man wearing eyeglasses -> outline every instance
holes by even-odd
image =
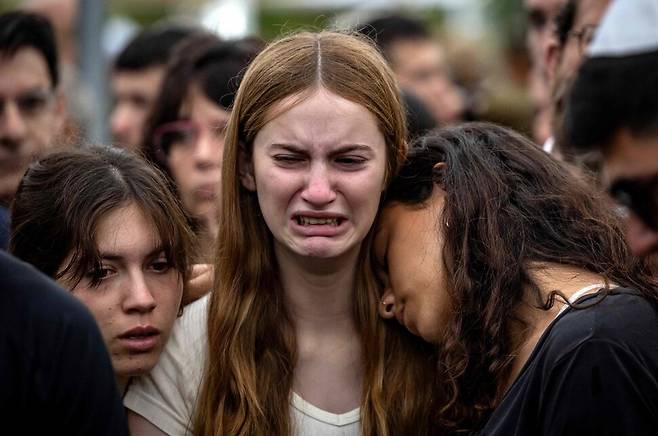
[[[603,177],[606,188],[622,207],[627,219],[627,236],[632,249],[638,256],[658,255],[658,2],[654,0],[614,0],[604,18],[588,52],[589,56],[580,69],[567,103],[564,124],[565,134],[572,145],[583,151],[599,149],[603,156]]]
[[[0,206],[7,205],[13,196],[26,168],[34,157],[51,146],[53,140],[61,131],[64,125],[65,117],[64,99],[57,87],[59,81],[57,54],[52,26],[44,17],[29,13],[15,11],[0,15]]]
[[[558,138],[559,143],[561,138],[560,133],[564,107],[564,99],[572,84],[586,51],[594,36],[596,30],[611,0],[567,0],[566,4],[559,11],[555,20],[554,34],[547,46],[545,54],[550,92],[550,110],[551,130],[554,138]],[[564,156],[565,150],[564,144],[559,144],[554,148],[550,142],[545,150],[554,154],[561,155],[569,160],[569,156]]]

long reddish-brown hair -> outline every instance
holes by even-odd
[[[405,156],[405,119],[396,82],[382,57],[370,43],[357,36],[335,32],[304,33],[284,37],[273,43],[257,56],[246,72],[237,94],[227,131],[222,178],[222,197],[214,289],[209,303],[207,360],[194,418],[195,435],[287,435],[292,433],[289,404],[296,361],[296,342],[293,326],[283,301],[272,237],[261,215],[256,195],[241,186],[239,160],[251,157],[253,141],[258,131],[275,115],[273,108],[286,97],[297,96],[300,100],[319,87],[363,106],[375,116],[386,141],[387,163],[386,173],[387,181],[396,173]],[[378,317],[376,309],[379,299],[379,291],[370,263],[371,231],[363,242],[358,260],[354,294],[354,319],[361,334],[363,355],[363,388],[361,412],[363,435],[420,434],[429,432],[428,413],[432,397],[426,377],[431,377],[427,347],[395,326],[385,327]]]

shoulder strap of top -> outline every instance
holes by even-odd
[[[573,294],[568,300],[569,304],[564,303],[556,317],[560,315],[564,311],[572,304],[578,300],[582,296],[593,290],[598,289],[605,288],[607,284],[601,283],[589,285],[580,289]]]

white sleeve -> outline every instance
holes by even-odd
[[[157,364],[148,376],[138,377],[133,380],[124,399],[124,406],[140,415],[170,436],[183,436],[191,434],[192,426],[193,410],[204,366],[207,340],[207,313],[208,295],[185,308],[183,316],[176,321],[167,344],[161,355]]]

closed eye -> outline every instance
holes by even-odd
[[[277,154],[272,156],[272,157],[276,163],[287,166],[297,164],[302,162],[306,159],[303,156],[295,154]]]
[[[335,161],[337,164],[348,169],[357,169],[363,166],[368,160],[367,158],[361,156],[351,155],[341,156],[336,158]]]

